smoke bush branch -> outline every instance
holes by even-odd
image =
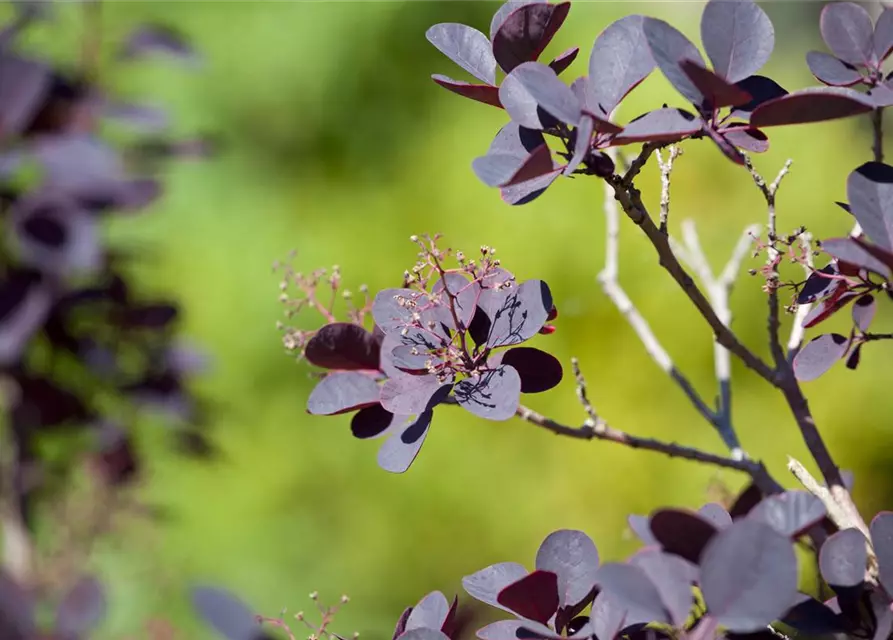
[[[794,358],[800,350],[802,346],[805,334],[805,330],[803,324],[813,305],[808,303],[799,305],[795,314],[787,346],[787,362],[792,363]],[[807,231],[800,235],[799,241],[802,250],[805,255],[805,263],[803,266],[806,277],[810,276],[814,268],[814,261],[812,249],[812,236]]]

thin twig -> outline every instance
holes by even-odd
[[[798,306],[795,314],[791,331],[787,346],[787,358],[788,362],[792,362],[802,346],[805,333],[805,329],[803,324],[812,307],[812,303],[806,303]],[[812,236],[808,232],[804,232],[799,239],[806,262],[804,266],[805,275],[808,277],[812,274],[814,267],[814,261],[812,249]]]
[[[883,107],[875,109],[872,113],[873,142],[872,147],[873,156],[875,162],[883,162],[884,158],[883,143]]]
[[[878,333],[865,333],[861,335],[861,340],[866,341],[872,341],[889,340],[893,339],[893,333],[880,334]]]
[[[660,149],[656,150],[657,159],[661,174],[660,226],[660,230],[666,234],[668,230],[668,221],[670,201],[670,196],[671,176],[674,163],[677,157],[682,154],[682,148],[676,145],[669,146],[669,153],[668,157],[665,161]]]
[[[759,229],[756,225],[748,226],[740,237],[727,263],[718,277],[714,275],[700,243],[694,221],[687,219],[682,222],[683,244],[679,243],[670,238],[673,251],[697,274],[706,290],[712,306],[717,315],[727,327],[731,327],[732,315],[729,301],[740,266]],[[733,427],[731,409],[731,367],[729,350],[714,341],[714,355],[715,373],[719,389],[714,425],[734,456],[745,456]]]

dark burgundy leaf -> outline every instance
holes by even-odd
[[[564,168],[560,167],[550,173],[526,182],[507,187],[504,187],[500,190],[502,199],[507,203],[511,205],[521,205],[530,203],[541,195],[555,180],[562,172]]]
[[[305,356],[310,363],[323,368],[339,370],[375,370],[379,369],[380,344],[373,335],[360,326],[352,323],[333,323],[322,326],[306,345]]]
[[[15,402],[12,407],[12,421],[18,427],[30,430],[58,426],[68,422],[82,423],[90,419],[90,412],[79,396],[49,379],[37,376],[16,376],[15,381],[18,386]]]
[[[642,549],[629,560],[630,564],[639,567],[656,588],[673,625],[681,627],[688,618],[694,601],[692,586],[697,580],[697,567],[678,556],[665,553],[658,549]]]
[[[749,517],[736,522],[713,537],[702,553],[700,582],[708,612],[731,631],[746,633],[758,631],[784,615],[793,604],[797,595],[797,561],[791,541],[767,525]]]
[[[845,287],[841,286],[834,290],[829,298],[822,300],[815,305],[803,320],[803,328],[811,328],[822,322],[857,298],[859,294],[847,291]]]
[[[574,132],[576,137],[574,147],[574,154],[564,170],[564,175],[567,176],[571,175],[585,158],[591,147],[593,131],[594,131],[594,119],[587,114],[583,114],[579,124]]]
[[[459,273],[451,272],[446,274],[432,286],[432,294],[441,294],[442,305],[448,308],[454,306],[455,313],[461,326],[456,328],[463,330],[469,325],[475,312],[480,292],[480,284],[476,281],[470,281],[467,276]]]
[[[20,134],[29,124],[36,115],[50,89],[52,76],[50,68],[40,62],[14,55],[5,50],[0,57],[0,76],[3,80],[0,84],[0,138],[6,138]]]
[[[705,127],[704,130],[725,156],[737,164],[744,165],[745,161],[743,154],[736,148],[720,133],[712,127]]]
[[[383,407],[387,410],[400,415],[408,415],[417,414],[432,408],[444,400],[452,388],[452,374],[444,374],[443,380],[436,374],[420,375],[403,374],[390,377],[386,380],[380,391],[380,400]]]
[[[179,310],[177,306],[170,304],[158,303],[133,306],[124,310],[121,319],[123,325],[130,328],[137,328],[160,329],[168,326],[176,320],[179,314]]]
[[[876,515],[871,522],[870,529],[872,544],[877,556],[880,581],[887,590],[893,589],[893,512],[883,511]]]
[[[722,131],[722,135],[726,140],[737,148],[754,153],[762,153],[768,150],[769,146],[769,141],[767,136],[759,130],[754,128],[743,128],[739,129],[726,129]]]
[[[414,607],[407,607],[403,612],[397,622],[394,633],[393,632],[392,640],[397,640],[397,638],[405,632],[406,624],[411,613]]]
[[[808,304],[814,302],[828,294],[832,288],[838,286],[839,281],[829,277],[838,273],[836,267],[832,263],[810,274],[798,295],[797,304]]]
[[[766,77],[758,75],[753,75],[737,83],[737,86],[753,96],[753,100],[732,110],[730,117],[748,120],[752,111],[761,104],[770,100],[786,95],[788,92],[774,81]]]
[[[528,280],[521,284],[504,287],[490,296],[487,312],[492,324],[487,344],[490,348],[514,345],[525,341],[536,335],[546,322],[553,305],[553,299],[548,285],[540,280]]]
[[[641,567],[630,564],[608,563],[600,567],[596,575],[597,583],[601,590],[607,593],[625,606],[629,610],[634,611],[638,617],[657,623],[670,623],[671,620],[657,587],[652,582]]]
[[[850,237],[844,238],[832,238],[823,241],[821,247],[825,252],[843,262],[878,274],[889,280],[893,276],[893,272],[889,266],[880,260],[867,249],[865,245]]]
[[[383,435],[391,426],[405,422],[407,416],[398,416],[384,409],[379,403],[359,410],[352,418],[351,423],[351,431],[354,436],[361,439],[366,439],[375,438]]]
[[[253,612],[239,599],[224,589],[207,586],[201,586],[192,588],[192,602],[199,615],[216,631],[228,640],[249,640],[257,636],[257,623]]]
[[[445,88],[464,97],[500,108],[502,108],[499,96],[499,89],[494,86],[482,84],[476,84],[455,80],[441,74],[433,74],[431,77],[436,83]]]
[[[865,67],[872,67],[878,62],[874,49],[874,30],[871,18],[867,11],[859,5],[851,2],[834,2],[826,5],[821,12],[820,29],[824,41],[837,57],[850,64]]]
[[[558,75],[559,75],[570,66],[579,54],[579,47],[572,47],[558,56],[549,63],[549,67]]]
[[[628,93],[645,79],[655,67],[643,29],[644,17],[636,15],[630,15],[613,22],[596,39],[589,59],[589,76],[586,85],[586,103],[590,110],[600,109],[597,113],[607,116],[612,112]]]
[[[874,26],[873,39],[874,50],[878,60],[882,62],[888,57],[893,49],[893,9],[886,7],[881,13]]]
[[[179,60],[193,64],[199,62],[198,53],[189,45],[186,36],[169,25],[155,24],[147,24],[136,29],[129,35],[120,52],[120,57],[127,60],[140,58],[157,53],[169,55]]]
[[[792,627],[801,633],[810,636],[824,635],[824,634],[845,632],[846,628],[842,621],[836,613],[817,600],[804,594],[798,594],[798,601],[780,621]]]
[[[648,516],[637,515],[633,514],[628,516],[628,525],[635,535],[639,538],[641,542],[647,546],[658,545],[659,543],[652,533],[650,528],[650,524]]]
[[[832,55],[822,52],[812,51],[807,54],[807,63],[814,76],[820,81],[827,85],[834,86],[852,86],[862,81],[863,75],[854,67]]]
[[[536,60],[549,43],[566,18],[570,9],[570,2],[562,2],[558,4],[550,4],[537,2],[521,6],[512,11],[497,29],[492,38],[493,53],[501,68],[508,73],[522,63]]]
[[[491,20],[489,32],[489,37],[492,42],[498,30],[507,19],[511,13],[522,6],[538,2],[544,3],[548,0],[507,0],[496,12]]]
[[[599,565],[599,556],[596,546],[584,532],[573,530],[561,530],[551,533],[538,548],[535,565],[537,569],[554,573],[558,578],[559,603],[561,607],[574,607],[589,597],[595,585],[595,575]]]
[[[377,455],[377,462],[382,469],[392,473],[403,473],[409,468],[421,449],[428,432],[433,416],[433,411],[429,409],[420,413],[415,421],[407,420],[408,426],[401,428],[390,436],[381,446]]]
[[[722,529],[732,524],[732,517],[723,506],[717,503],[707,503],[698,510],[698,514],[708,520],[718,529]]]
[[[774,28],[768,16],[758,5],[749,0],[711,0],[705,7],[702,15],[700,29],[702,42],[716,73],[733,84],[757,72],[768,60],[774,47]]]
[[[662,509],[653,513],[650,517],[650,527],[652,534],[666,552],[675,554],[693,563],[698,563],[701,553],[705,546],[714,536],[718,530],[712,523],[705,518],[695,513],[676,509]]]
[[[682,60],[679,66],[685,74],[704,97],[705,102],[715,108],[745,104],[752,100],[752,96],[736,85],[728,82],[721,77],[697,63],[689,60]],[[709,4],[738,2],[747,0],[712,0]]]
[[[847,357],[845,364],[846,367],[851,370],[855,370],[857,368],[861,358],[861,350],[864,343],[858,343],[852,350]]]
[[[865,578],[868,557],[865,536],[857,529],[851,528],[836,532],[828,538],[821,548],[819,556],[819,564],[822,577],[830,586],[843,588],[852,587],[862,584]]]
[[[473,414],[486,419],[498,421],[507,420],[514,416],[519,404],[521,389],[521,379],[517,370],[510,366],[501,365],[493,369],[480,373],[474,377],[463,380],[455,386],[455,398],[460,405]]]
[[[504,588],[528,575],[528,571],[520,564],[512,562],[506,562],[490,566],[462,579],[463,588],[472,597],[482,602],[506,610],[511,611],[498,602],[498,596]]]
[[[495,85],[496,61],[492,52],[490,42],[484,34],[473,28],[462,24],[452,23],[442,23],[432,26],[426,33],[426,37],[430,43],[454,62],[481,81],[490,85]]]
[[[475,160],[472,166],[475,173],[486,185],[493,187],[508,187],[524,183],[550,173],[556,168],[552,157],[551,150],[545,142],[529,155],[523,158],[504,153],[489,154]]]
[[[731,517],[735,520],[746,516],[763,498],[763,494],[757,485],[751,483],[739,494],[729,511]]]
[[[758,127],[820,122],[864,114],[873,110],[874,106],[872,99],[852,89],[841,87],[822,87],[797,91],[764,102],[753,110],[750,119],[751,125]]]
[[[560,363],[554,356],[538,349],[529,347],[515,347],[503,353],[500,364],[512,366],[518,373],[521,380],[520,393],[539,393],[553,388],[559,384],[563,376],[563,371]]]
[[[0,633],[5,640],[33,640],[37,635],[35,620],[35,605],[31,595],[12,578],[6,571],[1,571],[0,576]]]
[[[417,628],[427,628],[440,630],[445,623],[450,610],[450,604],[442,592],[435,591],[426,595],[413,609],[406,623],[405,630],[409,630]]]
[[[671,142],[681,140],[702,130],[703,122],[700,118],[680,109],[672,108],[662,108],[645,114],[637,118],[628,124],[621,133],[615,137],[614,144],[621,145],[648,141],[659,142]]]
[[[815,380],[826,372],[840,359],[845,355],[848,347],[848,339],[840,334],[822,334],[808,342],[796,356],[793,363],[794,372],[798,380],[803,382]]]
[[[354,371],[338,371],[328,375],[319,382],[310,395],[307,406],[307,412],[316,415],[333,415],[374,405],[378,403],[381,390],[378,384],[372,376]]]
[[[95,577],[83,577],[66,594],[56,609],[55,618],[54,632],[65,637],[86,637],[87,633],[100,622],[106,613],[107,605],[104,591],[100,582]]]
[[[0,281],[0,365],[9,365],[21,357],[29,340],[44,323],[49,315],[52,304],[52,296],[38,273],[28,270],[11,270],[7,272],[4,280]]]
[[[517,79],[538,106],[558,120],[571,125],[577,125],[580,119],[582,106],[571,88],[562,82],[551,68],[539,62],[526,62],[515,67],[509,75]]]
[[[676,29],[664,21],[653,18],[644,18],[643,27],[644,33],[655,63],[674,87],[693,104],[698,105],[703,101],[703,96],[696,86],[684,72],[680,66],[681,61],[687,60],[695,62],[706,68],[703,58],[695,45]]]
[[[558,577],[554,572],[543,570],[536,570],[523,578],[505,587],[498,593],[497,602],[522,617],[545,624],[557,611],[559,604]]]
[[[769,496],[762,501],[749,513],[748,517],[768,525],[783,535],[795,538],[801,535],[808,529],[823,519],[827,515],[824,506],[818,498],[810,493],[800,490],[793,490]]]
[[[856,219],[862,227],[867,237],[884,250],[893,251],[893,167],[879,162],[867,162],[849,174],[847,181],[847,193],[850,207]]]
[[[856,327],[862,331],[868,330],[876,312],[877,308],[876,300],[872,295],[868,294],[860,297],[855,303],[852,309],[853,320]]]

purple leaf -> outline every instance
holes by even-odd
[[[865,245],[850,237],[844,238],[832,238],[823,241],[821,247],[825,252],[841,261],[878,274],[889,280],[893,274],[890,267],[872,254]],[[867,214],[862,217],[868,220]]]
[[[893,251],[893,167],[879,162],[866,162],[850,173],[847,180],[847,195],[852,212],[866,234],[875,244],[888,251]]]
[[[654,69],[655,64],[648,47],[643,28],[644,18],[638,15],[630,15],[616,21],[607,27],[596,39],[590,56],[586,103],[591,110],[599,109],[599,113],[608,116],[631,90],[640,84]]]
[[[628,617],[628,611],[623,602],[613,595],[605,591],[601,591],[594,600],[590,614],[590,622],[594,637],[600,639],[615,639],[624,626],[624,622]]]
[[[522,63],[536,60],[549,43],[566,18],[570,9],[570,2],[551,4],[537,2],[524,5],[510,12],[492,36],[492,47],[494,55],[501,68],[508,73]]]
[[[716,73],[733,84],[757,72],[768,60],[774,47],[774,29],[770,19],[760,7],[750,0],[711,0],[705,7],[702,15],[700,29],[702,42]]]
[[[555,180],[562,173],[563,168],[559,167],[550,173],[528,181],[507,187],[504,187],[500,190],[502,199],[507,203],[511,205],[521,205],[530,203],[541,195]]]
[[[397,415],[385,410],[380,404],[376,404],[359,410],[351,419],[351,431],[354,437],[361,439],[370,439],[382,436],[392,427],[406,422],[408,416],[402,415]]]
[[[515,347],[506,351],[501,358],[501,364],[510,366],[518,372],[521,380],[520,393],[540,393],[553,388],[559,384],[563,376],[563,371],[560,363],[554,356],[538,349],[529,347]]]
[[[498,603],[498,595],[504,588],[528,575],[528,571],[520,564],[512,562],[506,562],[490,566],[462,579],[463,588],[472,597],[487,604],[509,611],[506,607]]]
[[[848,528],[837,532],[830,536],[821,547],[819,557],[819,565],[822,577],[833,588],[843,588],[854,587],[864,582],[868,557],[865,538],[859,530],[854,528]]]
[[[435,591],[426,595],[412,610],[407,620],[405,628],[406,631],[416,628],[425,628],[441,630],[446,620],[450,610],[450,605],[443,593]]]
[[[821,301],[815,305],[803,320],[802,326],[808,329],[822,322],[854,300],[859,295],[854,292],[847,291],[845,287],[841,286],[836,289],[828,299]]]
[[[501,365],[493,369],[479,373],[474,377],[464,379],[455,386],[455,397],[459,404],[473,414],[486,419],[497,421],[507,420],[514,416],[520,402],[521,380],[518,370],[506,365]]]
[[[641,542],[647,546],[655,545],[659,545],[659,543],[652,533],[650,527],[649,518],[646,516],[632,514],[627,517],[628,524],[633,533],[639,538]]]
[[[229,640],[250,640],[257,635],[257,623],[253,612],[239,599],[224,589],[206,586],[192,588],[192,602],[199,615],[217,632]]]
[[[745,161],[743,154],[736,148],[719,132],[711,126],[705,127],[704,131],[708,136],[719,148],[722,153],[728,158],[737,164],[744,165]]]
[[[443,379],[438,375],[434,374],[424,375],[416,375],[404,374],[388,378],[380,390],[380,397],[381,405],[387,410],[396,414],[406,415],[417,414],[432,408],[444,400],[452,388],[452,373],[445,373]]]
[[[111,102],[105,101],[102,106],[103,116],[133,127],[142,133],[156,133],[167,129],[170,124],[169,114],[164,108],[148,105],[118,102]]]
[[[188,43],[184,35],[168,25],[154,24],[148,24],[137,28],[131,33],[119,52],[120,59],[129,60],[140,58],[157,53],[169,55],[179,60],[194,65],[200,62],[200,58],[192,47]]]
[[[6,50],[0,57],[0,77],[4,78],[0,86],[0,138],[8,138],[20,134],[33,120],[50,90],[51,78],[51,69],[43,63],[11,54]]]
[[[525,158],[538,147],[546,141],[540,131],[520,126],[515,122],[510,122],[500,129],[489,148],[487,153],[511,153],[521,158]]]
[[[548,128],[550,115],[541,108],[533,96],[526,88],[517,75],[509,74],[500,85],[498,92],[500,102],[515,124],[530,130],[540,130]]]
[[[514,345],[525,341],[536,335],[546,322],[553,305],[551,293],[547,284],[540,280],[529,280],[519,285],[512,285],[493,292],[490,296],[486,310],[491,322],[491,330],[486,344],[491,348]]]
[[[820,269],[811,273],[804,284],[798,295],[797,304],[810,304],[830,293],[832,289],[840,285],[840,281],[827,276],[837,275],[838,272],[833,262]]]
[[[11,269],[5,274],[5,278],[0,283],[0,364],[7,366],[18,360],[22,355],[31,337],[37,332],[47,319],[54,299],[38,272]]]
[[[846,627],[838,615],[824,604],[813,598],[804,594],[799,594],[796,603],[780,621],[785,624],[790,626],[806,636],[817,636],[838,633],[845,633]]]
[[[505,587],[498,593],[497,600],[498,604],[524,618],[546,624],[555,613],[559,607],[558,577],[554,572],[543,570],[536,570],[519,580]]]
[[[95,577],[83,577],[66,594],[56,609],[54,630],[56,634],[67,637],[86,637],[87,633],[99,623],[106,613],[107,605],[104,591],[101,583]]]
[[[755,153],[761,153],[767,151],[769,147],[768,137],[763,132],[758,129],[752,128],[743,128],[739,129],[726,129],[722,130],[721,135],[731,144],[740,149]]]
[[[437,360],[428,350],[420,348],[414,345],[398,344],[392,348],[390,347],[395,343],[388,339],[384,344],[390,350],[385,357],[389,360],[389,366],[405,373],[420,374],[424,374],[428,372],[428,366]]]
[[[852,309],[853,323],[863,332],[868,330],[876,312],[877,308],[877,304],[875,299],[871,294],[861,296],[856,300]]]
[[[673,625],[681,627],[688,618],[694,601],[692,586],[697,580],[697,568],[692,564],[678,556],[665,553],[658,549],[643,549],[634,555],[630,560],[630,564],[639,567],[656,588]]]
[[[820,122],[859,115],[873,111],[874,104],[871,98],[851,89],[843,87],[822,87],[801,90],[764,102],[753,110],[750,119],[750,124],[757,127]]]
[[[757,75],[753,75],[735,84],[752,96],[753,100],[747,104],[741,105],[732,110],[729,117],[749,120],[750,115],[755,108],[761,104],[768,101],[788,94],[788,92],[774,81],[766,77]]]
[[[549,63],[549,66],[558,76],[571,65],[579,54],[579,47],[573,47],[560,54]]]
[[[319,382],[308,398],[307,411],[315,415],[334,415],[378,404],[381,390],[378,384],[372,376],[354,371],[338,371],[328,375]]]
[[[441,630],[424,627],[417,627],[419,628],[410,629],[406,631],[400,636],[402,640],[450,640]]]
[[[873,67],[878,63],[874,48],[874,30],[871,18],[867,11],[859,5],[851,2],[834,2],[826,5],[821,12],[820,28],[823,39],[834,54],[843,61],[856,66]]]
[[[601,590],[607,593],[630,610],[634,611],[637,616],[655,623],[670,623],[671,621],[665,605],[657,588],[648,577],[641,567],[630,564],[610,563],[601,566],[596,574],[597,583]]]
[[[704,102],[714,108],[747,104],[753,99],[751,95],[736,85],[732,84],[710,70],[695,62],[688,60],[682,60],[679,66],[685,74],[704,97]],[[711,0],[709,4],[738,2],[746,0]]]
[[[700,582],[708,611],[722,625],[735,632],[748,633],[757,631],[781,617],[792,606],[797,595],[797,561],[791,541],[767,525],[749,518],[736,522],[713,537],[702,553]]]
[[[476,281],[470,281],[467,276],[459,273],[451,272],[446,274],[432,286],[432,295],[440,294],[441,304],[448,309],[453,306],[460,325],[457,329],[464,330],[470,323],[475,312],[480,292],[480,284]]]
[[[679,31],[664,21],[653,18],[644,18],[643,29],[655,63],[674,87],[692,103],[698,105],[703,101],[703,96],[696,86],[683,71],[679,64],[684,60],[693,61],[706,68],[704,61],[696,46]]]
[[[882,107],[893,106],[893,88],[888,81],[871,88],[866,94],[873,102],[876,107]]]
[[[681,140],[702,130],[703,122],[700,118],[680,109],[672,108],[662,108],[645,114],[637,118],[628,124],[621,133],[615,137],[614,144],[621,145],[648,141],[661,142],[671,142]]]
[[[523,628],[529,621],[517,620],[500,620],[489,624],[478,630],[475,635],[482,640],[516,640],[523,632]]]
[[[698,514],[708,520],[718,529],[723,529],[732,524],[732,517],[724,507],[717,503],[707,503],[698,510]]]
[[[571,175],[585,158],[591,147],[595,120],[587,114],[583,114],[579,124],[575,131],[575,135],[574,154],[564,170],[564,175],[567,176]]]
[[[440,74],[435,74],[431,76],[436,83],[445,88],[464,97],[500,108],[502,108],[499,97],[499,89],[494,86],[482,84],[476,84],[455,80]]]
[[[890,590],[893,586],[893,512],[883,511],[875,516],[870,524],[870,533],[873,547],[877,556],[880,581],[886,589]]]
[[[442,23],[432,26],[426,33],[426,37],[430,43],[450,59],[479,80],[490,85],[495,85],[496,61],[492,52],[490,42],[484,34],[473,28],[462,24],[452,23]]]
[[[359,325],[348,323],[333,323],[322,326],[306,345],[305,356],[310,363],[323,368],[338,370],[375,370],[379,369],[380,344],[372,334]]]
[[[768,525],[783,535],[796,539],[808,529],[823,519],[826,515],[826,511],[821,501],[810,493],[800,490],[793,490],[769,496],[761,501],[747,516]]]
[[[400,334],[404,328],[412,325],[414,315],[421,315],[428,312],[432,307],[429,297],[424,293],[408,288],[400,289],[393,288],[380,291],[374,298],[371,310],[375,323],[384,334]]]
[[[712,523],[702,516],[688,511],[673,509],[661,509],[651,514],[649,523],[652,534],[666,552],[674,554],[694,563],[698,563],[702,551],[707,544],[716,534],[718,530]]]
[[[409,468],[421,449],[428,432],[434,413],[429,409],[419,414],[416,420],[407,426],[392,434],[381,446],[377,455],[377,462],[383,470],[393,473],[403,473]]]
[[[813,75],[820,81],[827,85],[834,86],[851,86],[862,81],[863,76],[856,68],[827,53],[815,51],[810,51],[807,55],[807,63]]]
[[[509,75],[516,78],[537,104],[541,108],[554,117],[561,121],[571,125],[577,125],[580,119],[582,106],[572,90],[560,80],[551,68],[539,62],[526,62],[515,67]]]
[[[831,333],[818,336],[805,345],[795,358],[793,364],[794,371],[797,379],[803,382],[815,380],[826,372],[841,358],[845,355],[848,347],[848,340],[843,335]]]
[[[890,54],[893,49],[893,9],[886,7],[882,12],[875,23],[873,35],[873,43],[876,56],[879,61],[884,61]]]
[[[573,607],[583,602],[591,593],[595,585],[595,577],[599,564],[599,556],[596,546],[584,532],[573,530],[560,530],[552,533],[545,539],[538,549],[535,565],[537,569],[552,572],[558,576],[559,606],[564,607]]]
[[[489,154],[473,161],[472,168],[480,180],[491,187],[506,187],[524,183],[550,173],[555,169],[555,165],[550,148],[544,143],[523,159],[513,155],[504,153]]]

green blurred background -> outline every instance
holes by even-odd
[[[95,564],[112,586],[110,616],[100,638],[139,637],[148,618],[169,617],[191,638],[211,637],[189,610],[184,589],[195,580],[228,586],[266,616],[311,609],[310,590],[332,604],[345,592],[352,599],[335,623],[339,632],[387,640],[402,609],[433,589],[455,593],[461,577],[500,560],[532,563],[539,541],[556,528],[580,528],[592,535],[606,559],[619,559],[637,547],[626,530],[626,516],[665,505],[700,506],[716,480],[738,490],[744,481],[737,475],[608,444],[562,439],[518,421],[490,423],[449,408],[439,411],[426,445],[407,475],[389,475],[375,465],[376,443],[351,438],[348,417],[315,418],[303,411],[312,382],[307,368],[284,354],[275,324],[283,315],[271,263],[295,248],[298,271],[340,264],[346,287],[387,288],[414,262],[413,233],[444,233],[450,246],[472,252],[481,244],[495,245],[504,264],[520,277],[548,280],[561,313],[557,333],[534,341],[563,360],[580,357],[595,405],[616,428],[722,452],[720,440],[648,357],[594,280],[603,260],[602,184],[593,179],[562,179],[533,204],[513,209],[475,178],[469,167],[507,119],[503,112],[450,94],[429,80],[432,73],[466,77],[423,38],[436,21],[466,22],[486,31],[498,3],[483,2],[106,2],[101,11],[106,56],[133,26],[144,20],[168,21],[189,35],[206,60],[193,72],[164,61],[102,67],[103,78],[124,95],[171,107],[178,133],[213,132],[223,141],[222,155],[209,162],[174,166],[165,198],[148,214],[116,223],[111,230],[123,243],[148,245],[158,257],[141,272],[147,287],[174,294],[185,305],[185,333],[212,354],[212,368],[197,386],[221,406],[214,429],[223,456],[211,463],[190,462],[170,453],[160,430],[141,435],[151,463],[140,497],[171,511],[169,523],[129,525],[98,547]],[[889,346],[874,344],[856,374],[839,366],[806,388],[819,424],[842,466],[856,470],[856,498],[869,514],[891,503]],[[803,224],[820,237],[844,234],[850,221],[832,202],[845,199],[845,175],[871,156],[867,119],[772,130],[772,150],[755,159],[758,169],[772,176],[789,156],[796,161],[779,197],[781,231]],[[763,221],[764,202],[745,171],[729,162],[708,142],[687,143],[673,179],[672,230],[685,217],[695,218],[705,250],[718,270],[746,224]],[[709,399],[714,391],[711,333],[658,266],[650,246],[623,219],[620,280],[679,366]],[[745,447],[787,485],[786,456],[808,457],[783,403],[762,381],[734,363],[734,420]],[[697,42],[701,2],[577,2],[544,59],[576,44],[583,50],[565,78],[583,75],[595,36],[616,17],[640,12],[669,20]],[[777,44],[767,72],[789,89],[815,85],[803,58],[818,47],[818,2],[777,2],[765,6],[776,23]],[[748,345],[768,357],[761,283],[743,272],[733,298],[734,326]],[[84,31],[78,8],[65,5],[55,23],[35,30],[30,46],[69,61]],[[656,73],[621,107],[621,123],[664,102],[684,107],[681,97]],[[529,399],[531,407],[574,425],[582,419],[570,379],[557,389]],[[656,210],[658,176],[652,163],[638,182]],[[847,316],[830,324],[846,333]]]

